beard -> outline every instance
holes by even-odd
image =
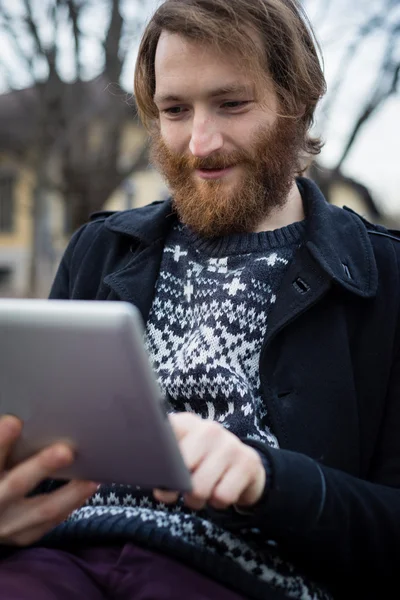
[[[239,149],[232,152],[213,154],[205,158],[198,158],[191,155],[180,155],[172,152],[166,145],[159,132],[154,133],[151,140],[150,157],[152,163],[164,178],[173,196],[173,206],[181,222],[203,237],[215,237],[237,233],[247,233],[255,231],[258,225],[275,210],[283,208],[287,200],[297,170],[302,137],[299,125],[295,120],[278,117],[275,126],[258,132],[249,149]],[[216,180],[202,180],[195,175],[195,169],[220,169],[239,164],[244,173],[239,183],[228,181],[223,178]]]

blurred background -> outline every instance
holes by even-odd
[[[0,0],[0,296],[46,297],[59,260],[71,234],[96,211],[132,208],[166,197],[166,190],[159,176],[148,167],[146,135],[137,118],[132,94],[134,65],[141,32],[157,3],[153,0]],[[349,206],[370,220],[397,229],[400,225],[400,0],[304,0],[303,5],[310,18],[322,49],[328,92],[318,111],[314,130],[326,140],[323,152],[307,174],[318,183],[331,203]]]

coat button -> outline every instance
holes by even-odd
[[[310,291],[310,287],[302,278],[298,277],[292,284],[296,291],[301,294],[303,295]]]

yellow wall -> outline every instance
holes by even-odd
[[[4,156],[0,158],[0,168],[5,167],[16,174],[16,179],[14,191],[15,199],[14,232],[10,233],[4,233],[0,232],[0,246],[16,247],[29,246],[31,238],[31,191],[34,181],[34,174],[27,169],[23,168],[14,161],[7,159]]]
[[[0,167],[16,173],[16,181],[14,190],[15,200],[14,231],[10,233],[0,233],[0,248],[6,248],[10,250],[17,248],[29,249],[31,245],[32,227],[32,195],[35,183],[35,173],[17,161],[4,154],[0,155]],[[143,205],[160,198],[163,192],[164,187],[160,177],[153,170],[147,170],[136,174],[132,178],[135,190],[134,201],[134,206]],[[134,123],[127,124],[121,143],[120,161],[122,169],[131,163],[133,157],[140,152],[147,137],[145,131]],[[64,234],[64,206],[61,197],[54,192],[48,199],[51,227],[56,248],[63,248],[67,241]],[[121,190],[117,190],[110,198],[104,207],[105,210],[124,210],[126,206],[126,194]],[[91,143],[95,146],[101,144],[102,136],[102,122],[95,122],[92,128]]]
[[[352,188],[348,184],[338,182],[333,184],[332,183],[330,201],[331,203],[340,207],[347,206],[362,216],[368,219],[373,219],[374,217],[369,212],[362,197]]]
[[[157,200],[160,200],[164,198],[166,193],[166,188],[159,174],[153,170],[148,169],[148,170],[135,173],[135,175],[130,178],[134,187],[133,207],[143,206]],[[125,193],[120,188],[109,198],[104,207],[105,210],[125,210],[127,207],[126,201],[127,202]]]

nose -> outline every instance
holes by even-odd
[[[200,158],[204,158],[221,149],[223,145],[223,135],[218,129],[215,122],[209,118],[205,117],[196,117],[193,121],[190,143],[189,144],[189,149],[193,156]]]

